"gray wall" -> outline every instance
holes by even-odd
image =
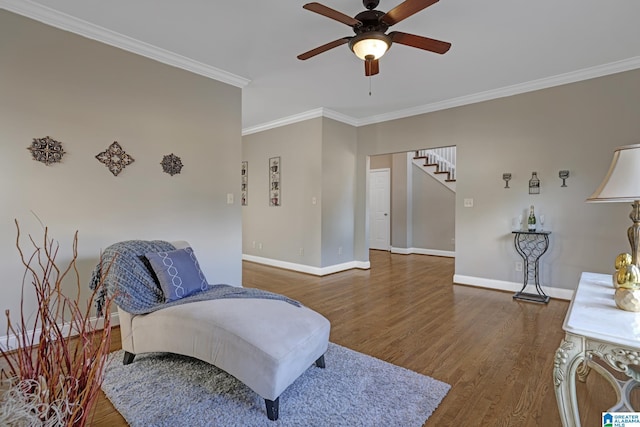
[[[448,189],[432,177],[413,164],[407,165],[407,155],[412,156],[414,152],[379,155],[370,156],[370,169],[385,168],[391,169],[391,199],[392,203],[391,216],[391,238],[393,250],[414,248],[419,250],[455,252],[455,193]]]
[[[242,208],[243,228],[243,253],[247,255],[318,267],[322,264],[321,244],[322,240],[322,213],[323,209],[322,188],[322,142],[323,118],[314,119],[249,135],[243,137],[243,160],[248,161],[248,205]],[[281,183],[282,205],[277,207],[269,206],[268,193],[268,158],[280,156],[282,164]]]
[[[354,240],[356,131],[354,127],[326,118],[316,118],[243,137],[243,159],[248,161],[249,177],[249,203],[243,209],[243,252],[250,259],[262,258],[318,268],[342,264],[354,260]],[[267,171],[268,157],[280,156],[282,160],[282,207],[272,207],[268,206],[268,176]]]
[[[413,164],[411,169],[413,189],[411,198],[413,202],[412,235],[412,246],[416,248],[454,252],[455,248],[455,204],[456,194]]]
[[[321,267],[343,264],[354,260],[354,242],[355,188],[356,136],[356,128],[330,119],[323,118],[322,148],[322,169],[321,173],[322,187],[322,239],[321,246],[322,258]]]
[[[391,246],[395,248],[407,248],[412,247],[412,202],[411,194],[412,184],[410,179],[406,153],[397,153],[392,155],[391,182]]]
[[[63,265],[70,261],[72,233],[79,231],[79,261],[81,286],[85,287],[102,249],[119,240],[140,239],[186,240],[192,243],[209,282],[241,284],[241,213],[239,203],[226,204],[226,193],[234,193],[238,201],[241,152],[241,89],[196,75],[0,10],[0,181],[3,189],[0,195],[0,272],[0,309],[10,309],[14,317],[19,313],[20,290],[24,268],[20,263],[15,245],[16,231],[13,220],[18,219],[22,229],[24,250],[30,254],[27,233],[41,241],[42,231],[38,218],[49,227],[50,236],[60,242],[59,263]],[[33,139],[48,136],[62,142],[66,152],[61,163],[48,166],[33,160],[27,148]],[[94,156],[117,140],[136,161],[115,178]],[[181,157],[184,166],[181,173],[172,177],[162,171],[160,164],[163,156],[171,153]],[[35,306],[34,299],[27,295],[25,309],[28,314]],[[6,331],[5,316],[0,317],[0,331]]]
[[[391,168],[392,166],[392,155],[390,154],[371,156],[370,161],[370,169],[374,169]]]
[[[625,204],[585,204],[585,200],[599,185],[609,166],[615,146],[639,143],[640,125],[637,114],[640,109],[640,69],[558,87],[358,128],[358,178],[356,214],[356,257],[360,260],[368,259],[365,210],[367,156],[393,151],[404,151],[456,144],[458,169],[456,203],[456,275],[500,281],[520,282],[522,274],[515,272],[514,263],[519,259],[512,246],[511,219],[532,205],[547,217],[547,227],[553,231],[550,250],[542,260],[542,283],[556,287],[574,289],[582,271],[611,273],[615,256],[620,252],[629,251],[626,232],[630,207]],[[541,182],[541,195],[530,196],[526,187],[532,171],[537,171]],[[572,174],[563,189],[557,172],[567,168]],[[502,172],[512,172],[511,189],[503,189]],[[474,208],[463,208],[464,198],[474,198]]]

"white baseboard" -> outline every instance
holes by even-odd
[[[431,249],[415,248],[403,248],[391,247],[391,253],[408,255],[409,254],[416,254],[436,256],[447,257],[455,258],[455,251],[447,251]]]
[[[243,254],[243,260],[271,266],[305,273],[318,276],[322,276],[355,268],[362,269],[370,269],[370,261],[355,261],[324,267],[316,267],[266,258]]]
[[[504,291],[518,292],[522,287],[522,283],[511,282],[498,280],[475,277],[455,274],[453,277],[454,284],[460,284]],[[543,290],[549,297],[566,300],[571,300],[573,296],[574,290],[554,287],[543,286]],[[528,285],[524,291],[530,293],[537,293],[534,285]]]
[[[0,337],[0,347],[5,351],[11,351],[18,348],[18,338],[13,334],[8,336],[6,335]],[[38,329],[28,331],[31,342],[38,342],[42,331],[39,327]],[[104,318],[91,317],[90,321],[96,329],[103,329],[104,325]],[[111,327],[119,325],[119,317],[118,312],[113,312],[110,317]],[[66,336],[69,332],[70,328],[69,324],[62,325],[62,334]],[[31,341],[31,336],[34,339]]]

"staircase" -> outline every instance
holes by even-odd
[[[456,146],[450,146],[432,149],[417,150],[414,155],[413,160],[414,165],[421,168],[426,173],[430,175],[450,190],[456,192]]]

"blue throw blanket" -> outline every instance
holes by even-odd
[[[96,306],[99,316],[103,314],[106,295],[113,299],[118,307],[131,314],[145,314],[167,307],[197,301],[225,298],[257,298],[281,300],[297,306],[302,305],[298,302],[281,295],[258,289],[238,287],[227,285],[210,285],[210,289],[170,303],[165,303],[165,297],[159,285],[145,256],[146,253],[154,252],[171,251],[176,249],[171,243],[163,241],[154,241],[132,240],[114,244],[105,249],[98,264],[94,270],[91,279],[90,288],[95,289],[102,283],[96,298]]]

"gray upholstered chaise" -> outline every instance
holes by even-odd
[[[146,314],[133,315],[118,307],[125,364],[133,362],[135,355],[150,352],[168,352],[191,356],[212,364],[234,376],[264,398],[269,419],[274,420],[278,419],[279,395],[314,363],[319,367],[324,368],[324,354],[327,350],[330,328],[330,322],[317,312],[303,306],[296,306],[282,300],[246,299],[220,299],[192,302],[168,307]],[[188,246],[186,242],[172,242],[178,248]]]

